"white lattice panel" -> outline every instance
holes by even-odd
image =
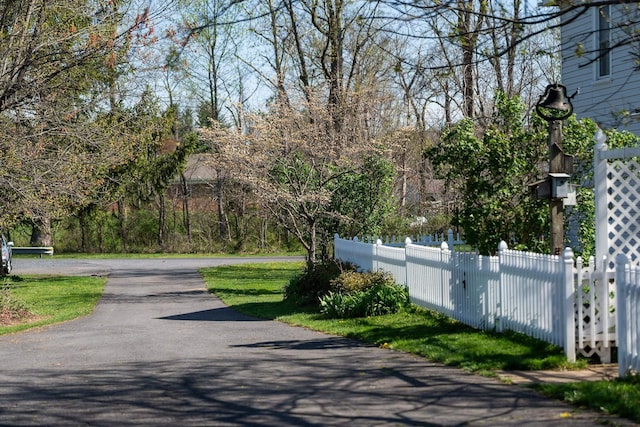
[[[608,258],[609,266],[613,268],[613,263],[617,254],[622,253],[628,256],[631,261],[636,262],[640,260],[640,166],[636,160],[626,159],[628,160],[617,160],[607,165],[607,222]]]
[[[586,277],[579,273],[578,286],[584,287],[577,292],[578,348],[584,355],[599,354],[604,361],[608,358],[610,346],[617,346],[616,315],[618,301],[613,286],[616,255],[623,254],[634,263],[640,262],[640,163],[640,146],[609,150],[606,144],[606,137],[602,131],[598,131],[595,136],[594,167],[595,219],[596,228],[595,233],[596,247],[595,272],[593,268]]]
[[[592,256],[587,265],[583,265],[582,259],[578,258],[576,265],[577,269],[577,279],[575,292],[576,302],[575,308],[576,312],[577,343],[576,350],[585,357],[590,357],[597,355],[602,363],[610,363],[610,347],[616,345],[615,322],[615,304],[613,274],[605,272],[601,267],[596,271],[594,258]]]

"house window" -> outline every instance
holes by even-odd
[[[610,76],[611,72],[610,30],[610,5],[597,7],[596,28],[597,58],[596,62],[597,70],[597,77],[602,78]]]

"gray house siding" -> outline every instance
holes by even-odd
[[[640,76],[631,47],[627,46],[614,49],[610,52],[611,75],[604,77],[599,77],[598,49],[597,36],[598,9],[593,7],[573,21],[574,15],[570,14],[564,17],[561,31],[562,61],[562,83],[567,87],[567,91],[570,95],[579,88],[580,92],[572,101],[577,118],[593,118],[603,129],[613,128],[630,131],[640,135]],[[620,23],[629,19],[629,14],[639,14],[637,4],[611,6],[611,27],[610,35],[611,45],[615,46],[617,41],[627,36],[623,30],[614,28]]]

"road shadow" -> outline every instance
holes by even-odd
[[[388,366],[389,360],[381,360],[375,354],[325,351],[325,345],[313,348],[321,351],[296,357],[276,349],[266,350],[259,354],[251,353],[236,354],[232,357],[183,360],[134,362],[89,368],[55,367],[24,372],[3,372],[0,376],[0,425],[187,426],[215,425],[220,426],[380,426],[389,425],[418,426],[457,425],[479,423],[490,425],[521,425],[525,421],[538,425],[557,425],[562,408],[558,403],[539,397],[531,391],[482,379],[474,383],[439,371],[425,372],[425,365],[408,363]],[[585,419],[563,419],[563,425],[585,425]]]
[[[219,308],[215,308],[167,316],[157,318],[163,320],[186,321],[198,321],[221,322],[232,322],[237,321],[241,322],[252,321],[264,322],[266,319],[261,319],[242,314],[228,307],[221,307]]]
[[[359,342],[348,338],[328,336],[324,338],[301,340],[282,340],[266,341],[244,344],[233,345],[232,347],[257,348],[295,350],[325,350],[334,349],[357,348],[378,348],[369,344]]]

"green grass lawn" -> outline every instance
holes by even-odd
[[[0,335],[24,330],[35,327],[61,322],[83,316],[91,313],[102,294],[107,278],[94,277],[26,276],[11,276],[0,279],[2,286],[2,294],[5,298],[9,294],[10,305],[27,309],[34,317],[13,325],[0,325]]]
[[[471,372],[494,376],[497,370],[577,369],[586,366],[586,360],[581,360],[574,364],[568,363],[562,349],[520,334],[510,333],[500,334],[478,331],[439,314],[414,307],[402,313],[375,317],[341,320],[326,319],[315,309],[297,307],[282,301],[282,288],[294,276],[302,271],[303,263],[288,263],[254,264],[209,268],[201,270],[209,290],[220,298],[228,305],[241,312],[261,318],[272,319],[328,333],[349,337],[384,347],[412,353],[430,360],[462,368]],[[638,422],[640,418],[640,380],[632,378],[623,380],[556,385],[548,384],[536,386],[540,391],[552,397],[565,400],[577,406],[584,406],[622,416]]]

